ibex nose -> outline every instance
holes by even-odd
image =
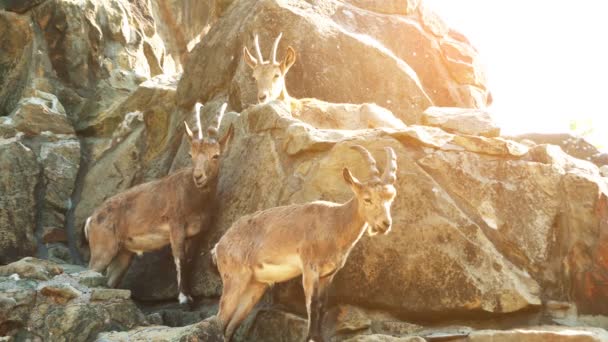
[[[203,174],[198,173],[200,174],[195,174],[193,175],[196,182],[200,183],[203,179],[204,178]]]
[[[267,98],[268,97],[267,94],[262,94],[258,96],[258,99],[260,103],[264,102]]]
[[[388,229],[391,225],[391,221],[389,220],[384,220],[382,223],[385,229]]]

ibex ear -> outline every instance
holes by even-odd
[[[244,47],[243,50],[243,57],[245,61],[252,69],[256,67],[258,63],[257,59],[251,55],[251,54],[247,48],[248,47]]]
[[[224,152],[226,148],[226,147],[230,142],[232,139],[234,133],[234,129],[233,124],[231,124],[227,132],[221,140],[219,141],[220,147],[221,152]]]
[[[283,61],[281,62],[280,67],[284,75],[287,72],[295,62],[296,60],[296,54],[294,49],[290,46],[287,49],[287,53]]]
[[[349,169],[345,167],[344,169],[343,167],[343,176],[346,182],[353,188],[358,188],[360,185],[360,183],[358,179],[352,175]]]

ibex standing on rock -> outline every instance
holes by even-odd
[[[275,40],[272,49],[270,61],[264,61],[259,44],[259,38],[255,34],[254,43],[257,57],[252,56],[246,46],[243,50],[244,61],[253,69],[252,73],[257,85],[257,98],[259,103],[265,103],[275,100],[281,100],[289,106],[293,116],[317,128],[326,129],[360,129],[385,127],[390,128],[402,128],[406,127],[402,121],[394,116],[392,112],[375,104],[367,103],[359,105],[350,104],[330,103],[311,98],[303,99],[297,99],[290,97],[286,89],[285,80],[287,73],[296,60],[295,50],[289,45],[285,58],[279,63],[276,57],[277,49],[282,36],[282,32]]]
[[[218,317],[223,329],[225,341],[229,341],[238,326],[260,299],[269,285],[278,282],[283,282],[302,274],[308,317],[308,340],[321,341],[321,314],[328,286],[337,272],[343,267],[352,249],[366,231],[370,236],[390,231],[392,222],[390,210],[396,191],[395,186],[397,165],[395,153],[390,147],[386,148],[387,160],[384,172],[381,176],[373,157],[364,147],[357,145],[351,147],[359,152],[369,161],[372,179],[364,183],[357,180],[347,168],[343,168],[343,177],[356,195],[344,204],[322,201],[272,208],[238,219],[213,248],[212,254],[223,282],[223,291],[220,301]]]
[[[187,239],[200,233],[204,221],[211,216],[220,165],[220,158],[233,134],[232,124],[225,136],[218,140],[217,134],[227,104],[223,104],[217,119],[217,126],[208,127],[208,137],[204,140],[200,122],[200,113],[201,103],[196,103],[195,110],[198,131],[196,137],[185,122],[186,130],[190,140],[190,153],[194,167],[184,169],[161,179],[139,185],[106,200],[86,221],[84,232],[90,246],[91,255],[89,268],[102,273],[107,267],[108,286],[116,287],[122,279],[132,260],[133,255],[156,250],[170,244],[176,267],[179,292],[179,302],[183,304],[191,301],[185,283],[184,265],[187,259],[186,253],[193,248],[186,248]]]

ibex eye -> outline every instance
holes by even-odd
[[[217,154],[213,156],[212,159],[218,159],[219,158],[219,154]]]
[[[367,198],[366,199],[365,197],[364,202],[370,204],[372,203],[371,199]]]
[[[274,76],[274,80],[275,79],[279,78],[280,75],[279,74],[275,74]]]

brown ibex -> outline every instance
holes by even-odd
[[[354,197],[344,204],[322,201],[271,208],[238,219],[223,236],[212,250],[213,259],[217,266],[224,285],[218,315],[225,341],[229,341],[237,327],[260,299],[269,285],[278,282],[283,282],[302,274],[308,319],[308,338],[318,342],[321,338],[321,315],[328,287],[334,276],[344,265],[352,249],[366,231],[370,236],[390,232],[392,221],[390,209],[396,194],[395,186],[397,166],[395,153],[390,147],[386,147],[386,166],[381,176],[371,153],[361,146],[355,145],[351,147],[360,152],[369,163],[372,179],[363,183],[357,180],[347,168],[343,168],[343,177],[354,193]]]
[[[217,126],[212,125],[207,129],[208,137],[204,139],[200,121],[200,113],[201,103],[196,103],[195,112],[198,132],[195,136],[186,123],[185,124],[190,143],[190,154],[193,166],[176,172],[161,179],[138,185],[126,191],[113,196],[106,200],[86,221],[84,232],[89,243],[91,255],[89,268],[102,273],[107,268],[108,287],[116,287],[122,279],[132,260],[133,255],[156,250],[170,244],[177,272],[177,279],[179,290],[179,302],[183,304],[191,301],[185,280],[184,267],[188,256],[186,242],[201,231],[203,223],[210,217],[215,194],[220,166],[220,158],[233,134],[232,124],[222,139],[218,139],[218,133],[221,120],[227,105],[223,105],[217,118]]]
[[[385,127],[390,128],[404,128],[405,124],[388,110],[375,104],[367,103],[359,105],[354,104],[330,103],[311,98],[297,99],[290,97],[286,88],[285,79],[287,73],[296,60],[295,50],[289,45],[285,58],[279,63],[276,57],[277,49],[282,36],[282,32],[275,40],[271,52],[271,60],[264,61],[259,44],[258,34],[254,38],[254,45],[257,57],[252,56],[246,46],[243,50],[244,61],[253,69],[252,74],[257,86],[257,98],[259,103],[265,103],[275,100],[280,100],[288,105],[293,116],[317,128],[326,129],[360,129]]]

